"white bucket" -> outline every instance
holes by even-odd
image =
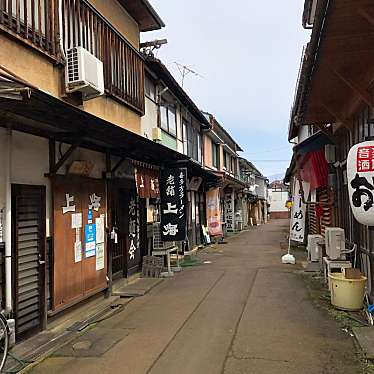
[[[344,310],[353,311],[362,309],[363,305],[365,286],[367,278],[363,276],[359,279],[346,279],[342,273],[333,273],[329,274],[329,278],[331,286],[331,304],[335,306],[336,308]]]

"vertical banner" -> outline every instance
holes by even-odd
[[[210,190],[206,193],[207,217],[208,231],[211,236],[218,236],[223,234],[222,229],[221,221],[220,200],[220,193],[219,188],[215,188]]]
[[[130,197],[129,210],[129,243],[128,258],[130,266],[131,262],[136,260],[138,256],[137,255],[140,250],[140,217],[139,200],[138,196],[133,195]]]
[[[187,219],[186,209],[187,207],[187,168],[167,168],[162,171],[161,176],[161,239],[166,242],[173,241],[182,241],[186,240],[187,230],[186,231]]]
[[[234,207],[234,192],[229,193],[225,194],[225,216],[226,228],[228,232],[233,232],[235,229]]]
[[[306,211],[306,205],[302,198],[302,190],[304,193],[304,199],[306,202],[309,196],[310,189],[310,185],[308,182],[300,181],[295,178],[294,182],[293,191],[293,202],[291,218],[290,231],[290,240],[298,242],[304,242],[305,233]]]
[[[347,173],[349,197],[352,212],[355,218],[361,225],[374,226],[374,153],[374,141],[367,141],[354,145],[350,150],[347,159]]]

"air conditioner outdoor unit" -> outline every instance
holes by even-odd
[[[332,227],[328,227],[330,228],[326,228],[325,237],[326,253],[330,260],[344,260],[346,251],[345,246],[345,234],[344,229],[340,228]]]
[[[318,262],[320,259],[320,250],[321,252],[320,246],[323,242],[323,237],[320,235],[308,235],[307,244],[308,257],[309,261],[314,262]]]
[[[82,93],[83,100],[88,100],[104,94],[104,84],[103,63],[88,51],[82,47],[75,47],[67,50],[66,79],[66,91],[69,93],[78,91]]]

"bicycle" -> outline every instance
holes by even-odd
[[[10,331],[6,318],[3,311],[1,312],[0,313],[0,373],[4,372],[3,371],[8,354],[9,345]]]

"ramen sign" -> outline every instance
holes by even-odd
[[[368,141],[354,145],[349,152],[347,160],[347,172],[349,196],[350,203],[353,214],[357,221],[363,225],[374,226],[374,141]]]

